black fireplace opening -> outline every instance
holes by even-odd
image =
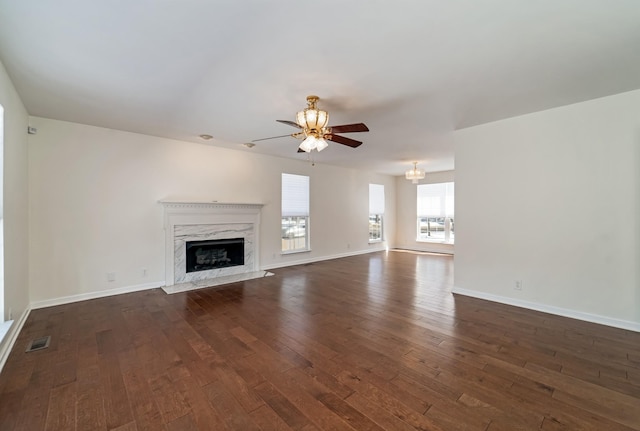
[[[186,241],[186,273],[244,265],[244,238],[197,241]]]

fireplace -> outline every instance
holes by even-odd
[[[185,245],[186,257],[186,273],[201,271],[205,271],[213,269],[244,265],[244,238],[231,238],[227,239],[196,241],[187,241]]]
[[[165,211],[165,230],[166,286],[180,285],[186,283],[197,283],[218,278],[233,277],[256,272],[260,270],[259,257],[259,232],[261,204],[245,204],[206,202],[189,202],[161,201]]]

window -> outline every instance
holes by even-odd
[[[385,206],[384,189],[384,185],[373,184],[369,184],[369,242],[379,242],[383,240],[383,218]]]
[[[4,149],[4,109],[2,105],[0,105],[0,341],[2,341],[2,325],[4,321],[4,276],[4,238],[3,215],[4,196],[3,193],[3,171]]]
[[[309,244],[309,177],[305,176],[282,173],[282,219],[281,226],[282,252],[294,252],[307,251],[310,249]]]
[[[417,186],[417,241],[432,241],[453,243],[455,238],[454,219],[454,182],[449,183],[427,184]]]

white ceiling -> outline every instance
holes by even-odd
[[[259,142],[251,151],[240,144],[256,139],[295,132],[275,119],[293,120],[295,112],[305,107],[307,94],[320,95],[319,107],[330,111],[330,125],[365,122],[371,132],[344,135],[365,142],[357,150],[335,144],[315,156],[318,162],[400,175],[416,160],[428,171],[453,170],[452,130],[640,88],[640,0],[326,0],[322,1],[290,0],[106,0],[0,0],[0,57],[31,115],[197,142],[199,133],[214,135],[213,145],[300,159],[306,156],[295,152],[299,141],[289,137]]]

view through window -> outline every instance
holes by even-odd
[[[384,185],[374,184],[369,184],[369,242],[378,242],[383,240],[383,218],[385,206]]]

